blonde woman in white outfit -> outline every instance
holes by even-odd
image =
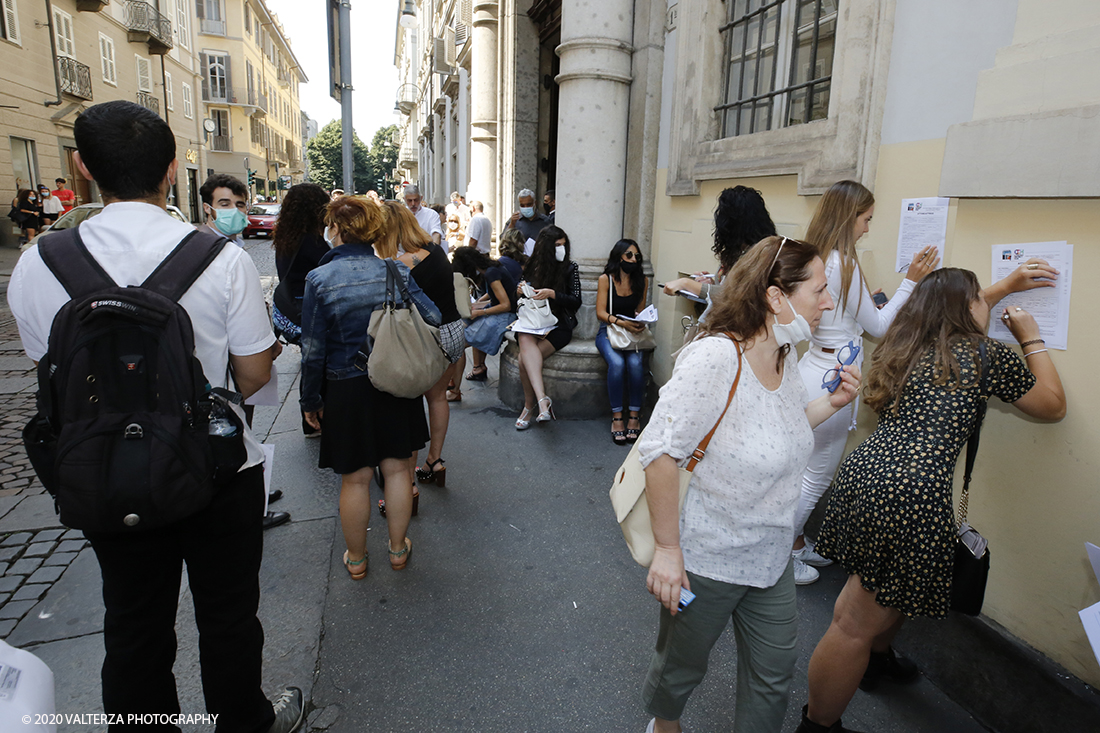
[[[899,308],[905,303],[917,282],[939,265],[936,248],[928,247],[917,254],[893,298],[880,308],[875,303],[861,272],[855,244],[867,232],[874,210],[874,197],[868,189],[855,181],[839,181],[825,193],[807,231],[806,241],[815,246],[825,265],[828,289],[836,305],[835,309],[825,313],[811,338],[810,347],[798,364],[810,400],[829,394],[823,383],[826,372],[838,365],[838,356],[850,342],[860,349],[853,363],[862,365],[862,336],[865,332],[876,338],[884,335]],[[848,430],[854,429],[858,402],[853,402],[850,408],[839,411],[814,429],[815,446],[802,480],[801,497],[795,518],[794,571],[796,585],[814,583],[820,575],[815,568],[830,565],[831,561],[817,555],[803,537],[804,526],[819,500],[829,486],[842,458]]]

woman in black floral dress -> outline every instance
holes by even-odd
[[[946,617],[949,606],[955,538],[952,483],[956,460],[973,430],[982,401],[994,395],[1036,419],[1061,420],[1067,407],[1060,380],[1031,315],[1018,308],[1006,308],[1000,316],[1024,349],[1024,360],[1004,344],[986,338],[990,305],[1009,292],[1039,285],[1031,276],[1056,277],[1056,273],[1043,262],[1033,260],[983,295],[974,273],[952,267],[933,272],[920,282],[876,350],[865,383],[865,402],[881,416],[876,431],[846,458],[837,475],[816,550],[844,567],[850,576],[836,603],[832,624],[814,652],[809,668],[810,700],[797,733],[844,733],[839,719],[858,686],[872,688],[882,677],[902,681],[916,677],[916,665],[895,655],[889,644],[907,616]],[[982,376],[978,343],[986,342],[988,374]]]

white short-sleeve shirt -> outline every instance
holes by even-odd
[[[179,301],[193,321],[196,354],[211,385],[225,388],[229,355],[250,356],[270,348],[275,341],[264,301],[259,276],[251,257],[240,247],[226,247]],[[158,206],[139,202],[115,202],[106,206],[100,214],[79,224],[79,234],[91,254],[116,283],[123,286],[140,285],[156,267],[194,227],[176,219]],[[53,317],[71,298],[42,260],[35,244],[22,255],[14,268],[8,290],[8,303],[16,319],[25,353],[36,362],[45,355]],[[263,452],[250,430],[245,432],[249,456],[244,468],[263,463]]]
[[[443,232],[439,215],[436,211],[425,206],[421,205],[419,209],[413,212],[415,217],[423,230],[430,236],[437,233],[443,238]]]
[[[788,565],[794,534],[793,523],[801,489],[802,475],[814,447],[814,436],[805,412],[806,392],[793,351],[787,357],[780,386],[771,392],[760,383],[746,360],[733,402],[716,430],[703,460],[695,467],[680,520],[680,542],[687,571],[722,582],[761,588],[774,586]],[[671,379],[663,386],[651,420],[637,445],[643,467],[665,453],[682,464],[719,419],[737,372],[738,356],[732,341],[723,337],[705,337],[685,347],[678,357]]]
[[[492,233],[492,224],[489,218],[482,213],[478,213],[473,216],[468,225],[466,234],[467,242],[475,238],[477,242],[476,247],[478,251],[486,254],[490,252]]]

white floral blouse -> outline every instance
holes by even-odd
[[[787,566],[794,537],[793,522],[803,474],[815,442],[805,411],[808,398],[793,350],[786,360],[781,385],[773,392],[762,386],[746,360],[733,402],[714,435],[703,460],[696,466],[680,519],[680,542],[688,572],[726,583],[763,588],[775,585]],[[707,337],[694,342],[680,353],[671,379],[661,388],[659,401],[638,446],[643,467],[665,453],[682,463],[717,422],[724,407],[737,370],[738,356],[732,341],[724,337]]]

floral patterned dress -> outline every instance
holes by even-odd
[[[961,369],[963,387],[953,390],[933,384],[933,354],[931,346],[904,385],[899,411],[884,410],[875,432],[846,457],[832,485],[832,494],[815,551],[843,566],[848,573],[860,575],[864,589],[878,591],[877,602],[911,616],[945,617],[949,609],[955,538],[952,485],[956,461],[973,430],[983,400],[993,395],[1012,403],[1031,389],[1036,380],[1018,355],[1006,345],[986,339],[990,375],[978,387],[976,353],[964,339],[951,346]]]

